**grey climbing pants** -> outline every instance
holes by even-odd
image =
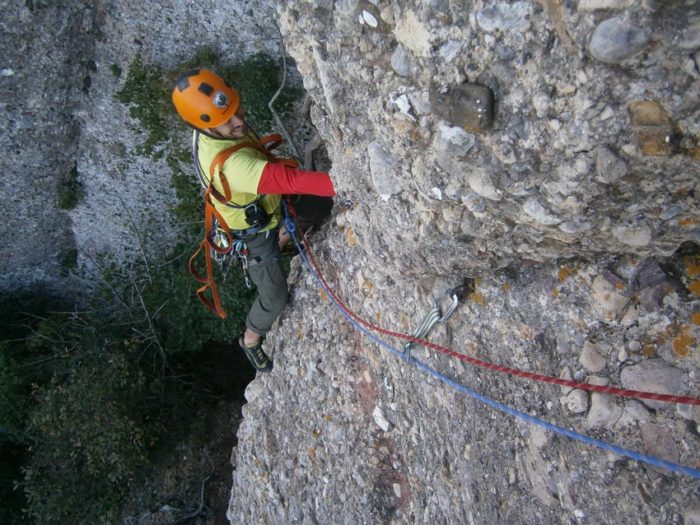
[[[287,279],[280,260],[277,229],[261,233],[245,240],[249,251],[248,255],[249,265],[248,271],[250,279],[257,288],[257,294],[246,318],[246,327],[259,335],[264,336],[270,329],[275,320],[286,306],[288,297]],[[260,256],[260,260],[256,262],[255,258]]]

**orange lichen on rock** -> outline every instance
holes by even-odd
[[[700,280],[695,280],[691,282],[689,286],[689,290],[694,294],[698,296],[700,296]]]
[[[559,291],[558,288],[554,288],[552,291],[552,297],[556,299],[559,295]]]
[[[477,292],[470,294],[470,299],[474,302],[482,305],[486,304],[486,300],[484,296],[481,294]]]
[[[694,312],[691,317],[692,321],[695,325],[700,325],[700,312]]]
[[[356,235],[352,227],[347,227],[345,230],[345,239],[348,246],[352,247],[356,247],[358,244],[358,240]]]
[[[678,356],[684,358],[689,356],[693,345],[696,343],[696,339],[690,335],[690,327],[687,325],[685,325],[681,328],[681,332],[679,336],[673,340],[672,345],[674,353]]]
[[[699,223],[698,219],[690,217],[691,218],[687,218],[679,220],[678,223],[679,226],[690,226],[695,225]]]
[[[507,293],[510,289],[510,285],[508,282],[504,282],[501,287],[501,290],[505,293]]]
[[[696,256],[692,257],[689,256],[684,258],[684,262],[686,267],[686,273],[688,277],[692,279],[700,275],[700,257]]]
[[[651,345],[645,345],[642,351],[642,355],[646,357],[650,357],[654,355],[655,353],[655,348]]]
[[[558,277],[560,282],[564,281],[572,275],[573,275],[573,271],[570,267],[563,266],[559,269],[558,273]]]

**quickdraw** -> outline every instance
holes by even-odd
[[[430,311],[419,326],[411,333],[411,337],[418,339],[424,339],[436,324],[441,324],[447,321],[458,307],[459,301],[474,291],[474,283],[472,279],[466,279],[463,284],[448,291],[447,295],[450,297],[452,302],[443,315],[440,303],[438,299],[433,300],[432,307]],[[417,341],[409,341],[403,345],[403,352],[409,357],[412,349],[415,345]]]

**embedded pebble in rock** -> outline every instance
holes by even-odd
[[[628,170],[627,163],[622,159],[613,153],[609,147],[600,147],[597,152],[596,163],[597,180],[607,184],[612,183],[625,176]]]
[[[467,176],[467,181],[472,190],[482,197],[493,201],[497,201],[501,199],[501,193],[494,185],[489,175],[483,170],[479,168],[473,168],[471,172]]]
[[[432,85],[430,92],[431,110],[438,116],[452,124],[462,127],[466,130],[474,132],[484,132],[492,125],[494,117],[494,103],[492,91],[486,86],[475,84],[465,84],[446,87],[438,85]]]
[[[666,156],[673,153],[671,141],[674,132],[670,118],[667,111],[658,101],[652,100],[631,101],[628,108],[638,146],[644,155],[655,156]]]
[[[594,392],[591,396],[590,408],[587,419],[587,425],[590,427],[612,427],[618,420],[622,414],[622,407],[620,407],[612,396]]]
[[[449,126],[441,124],[439,126],[434,145],[435,150],[438,154],[438,163],[440,167],[450,174],[456,177],[460,177],[468,168],[467,162],[463,159],[476,144],[476,136],[466,132],[460,127]]]
[[[392,68],[398,75],[406,77],[410,75],[411,71],[410,58],[406,50],[402,45],[398,45],[394,51],[391,58],[391,64]]]
[[[650,39],[649,32],[634,25],[621,17],[614,17],[600,23],[594,31],[590,41],[589,50],[596,59],[609,64],[617,64],[638,54],[646,47]]]
[[[525,27],[531,7],[527,2],[521,1],[510,4],[500,2],[492,4],[476,13],[476,21],[481,29],[488,32],[493,32],[497,30],[504,31],[519,30]]]
[[[642,224],[630,225],[621,225],[613,227],[612,232],[615,238],[624,244],[634,248],[642,248],[647,246],[650,244],[652,237],[652,230],[647,224],[641,223]]]
[[[632,5],[635,0],[581,0],[578,5],[579,10],[620,9],[626,8]]]
[[[386,419],[383,412],[378,405],[374,410],[372,415],[375,422],[380,429],[385,432],[389,431],[390,425]]]
[[[651,420],[651,415],[649,411],[643,404],[638,401],[634,400],[627,400],[624,407],[625,415],[633,421],[645,422]]]
[[[664,394],[677,395],[683,395],[686,374],[681,370],[671,366],[660,359],[650,359],[634,365],[624,367],[620,374],[622,386],[627,389]],[[642,404],[654,409],[664,409],[673,408],[673,404],[643,399]]]
[[[398,166],[397,161],[377,143],[373,142],[368,145],[368,150],[369,162],[373,185],[379,195],[387,197],[399,193],[402,189],[399,178],[396,171]]]
[[[575,389],[566,396],[564,404],[569,412],[576,414],[580,414],[585,412],[588,408],[588,395],[586,391],[578,389]]]
[[[597,373],[604,369],[607,363],[606,359],[601,355],[597,346],[587,341],[585,344],[579,357],[579,361],[584,368],[590,372]]]
[[[400,19],[397,15],[396,25],[394,29],[394,34],[397,40],[417,56],[426,58],[430,56],[431,40],[431,34],[422,20],[411,10],[403,10],[404,14]]]
[[[562,379],[570,381],[573,380],[572,370],[569,366],[565,366],[562,370],[559,375],[559,379]],[[574,389],[568,386],[560,386],[560,392],[564,397]]]
[[[543,225],[555,225],[560,223],[561,219],[549,213],[547,209],[539,203],[537,199],[533,197],[526,201],[523,206],[523,211],[536,222]]]
[[[684,525],[700,525],[700,503],[691,503],[689,507],[685,511],[683,517],[684,521]]]
[[[700,425],[700,406],[694,405],[680,404],[676,404],[676,410],[679,415],[685,419],[694,421]]]
[[[672,436],[668,429],[653,423],[643,423],[640,427],[645,452],[650,455],[668,461],[676,463],[679,459],[679,453]]]
[[[620,290],[606,280],[604,276],[600,275],[594,279],[592,286],[592,306],[605,320],[612,321],[616,320],[622,313],[630,299],[618,291]]]

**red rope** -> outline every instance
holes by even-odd
[[[604,386],[585,383],[525,371],[496,364],[478,359],[462,354],[450,349],[413,336],[385,329],[375,325],[363,319],[347,307],[344,303],[332,290],[324,278],[312,253],[309,244],[300,230],[306,253],[318,277],[328,292],[343,311],[357,322],[370,330],[389,336],[419,344],[476,366],[502,373],[534,381],[548,383],[587,391],[632,398],[650,400],[671,403],[678,403],[692,405],[700,405],[700,398],[687,396],[680,396],[625,389],[609,386]]]

